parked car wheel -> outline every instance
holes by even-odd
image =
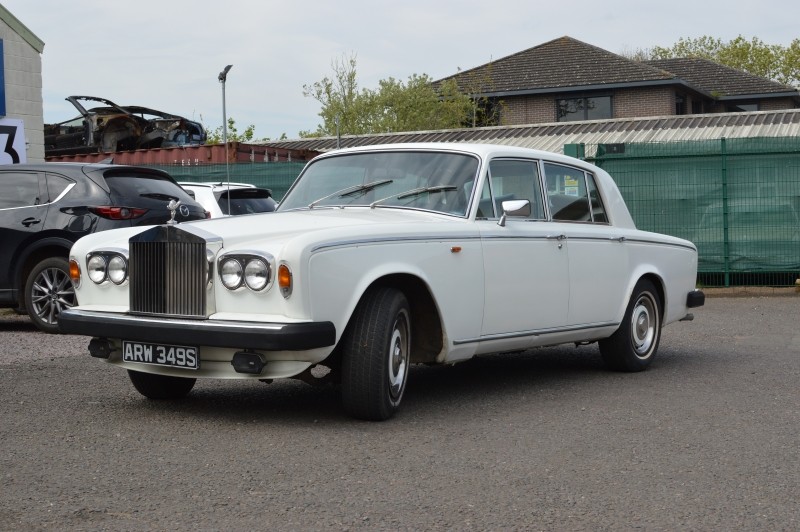
[[[149,399],[160,400],[166,400],[183,398],[190,392],[196,383],[196,379],[160,375],[128,370],[129,377],[133,385],[138,392]]]
[[[26,309],[34,324],[41,330],[48,333],[58,333],[58,317],[63,309],[71,307],[76,304],[75,290],[69,275],[69,265],[67,259],[62,257],[52,257],[41,261],[33,269],[27,279],[25,287],[25,295]]]
[[[644,370],[650,365],[655,356],[660,339],[662,322],[660,298],[652,282],[642,279],[636,284],[620,328],[610,337],[599,342],[600,351],[606,365],[613,370],[633,372]]]
[[[406,386],[410,362],[411,326],[409,305],[403,293],[393,288],[379,287],[367,292],[358,306],[345,334],[342,367],[342,404],[349,415],[360,419],[381,421],[392,417],[399,406]]]

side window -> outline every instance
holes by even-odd
[[[0,174],[0,209],[6,208],[25,207],[42,204],[39,185],[39,176],[35,173],[19,173],[9,172]]]
[[[530,219],[544,219],[544,212],[539,174],[537,161],[509,159],[496,159],[490,162],[489,168],[495,218],[502,213],[502,202],[512,200],[529,200],[531,204],[531,214]],[[488,209],[484,209],[486,189],[481,200],[481,210],[485,214]]]
[[[548,201],[553,219],[559,221],[575,221],[592,222],[592,216],[586,182],[585,172],[579,169],[546,162],[545,169]]]

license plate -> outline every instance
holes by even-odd
[[[199,368],[199,351],[197,347],[139,342],[123,341],[123,361],[157,365],[162,366],[175,367],[195,370]]]

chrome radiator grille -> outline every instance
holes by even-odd
[[[208,275],[208,266],[205,241],[136,241],[130,240],[130,312],[137,314],[198,318],[206,318],[206,290]]]

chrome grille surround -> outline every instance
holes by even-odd
[[[129,280],[130,313],[141,315],[204,319],[212,312],[212,286],[210,282],[213,263],[209,261],[208,241],[195,230],[189,231],[180,226],[157,226],[136,235],[129,240]]]

